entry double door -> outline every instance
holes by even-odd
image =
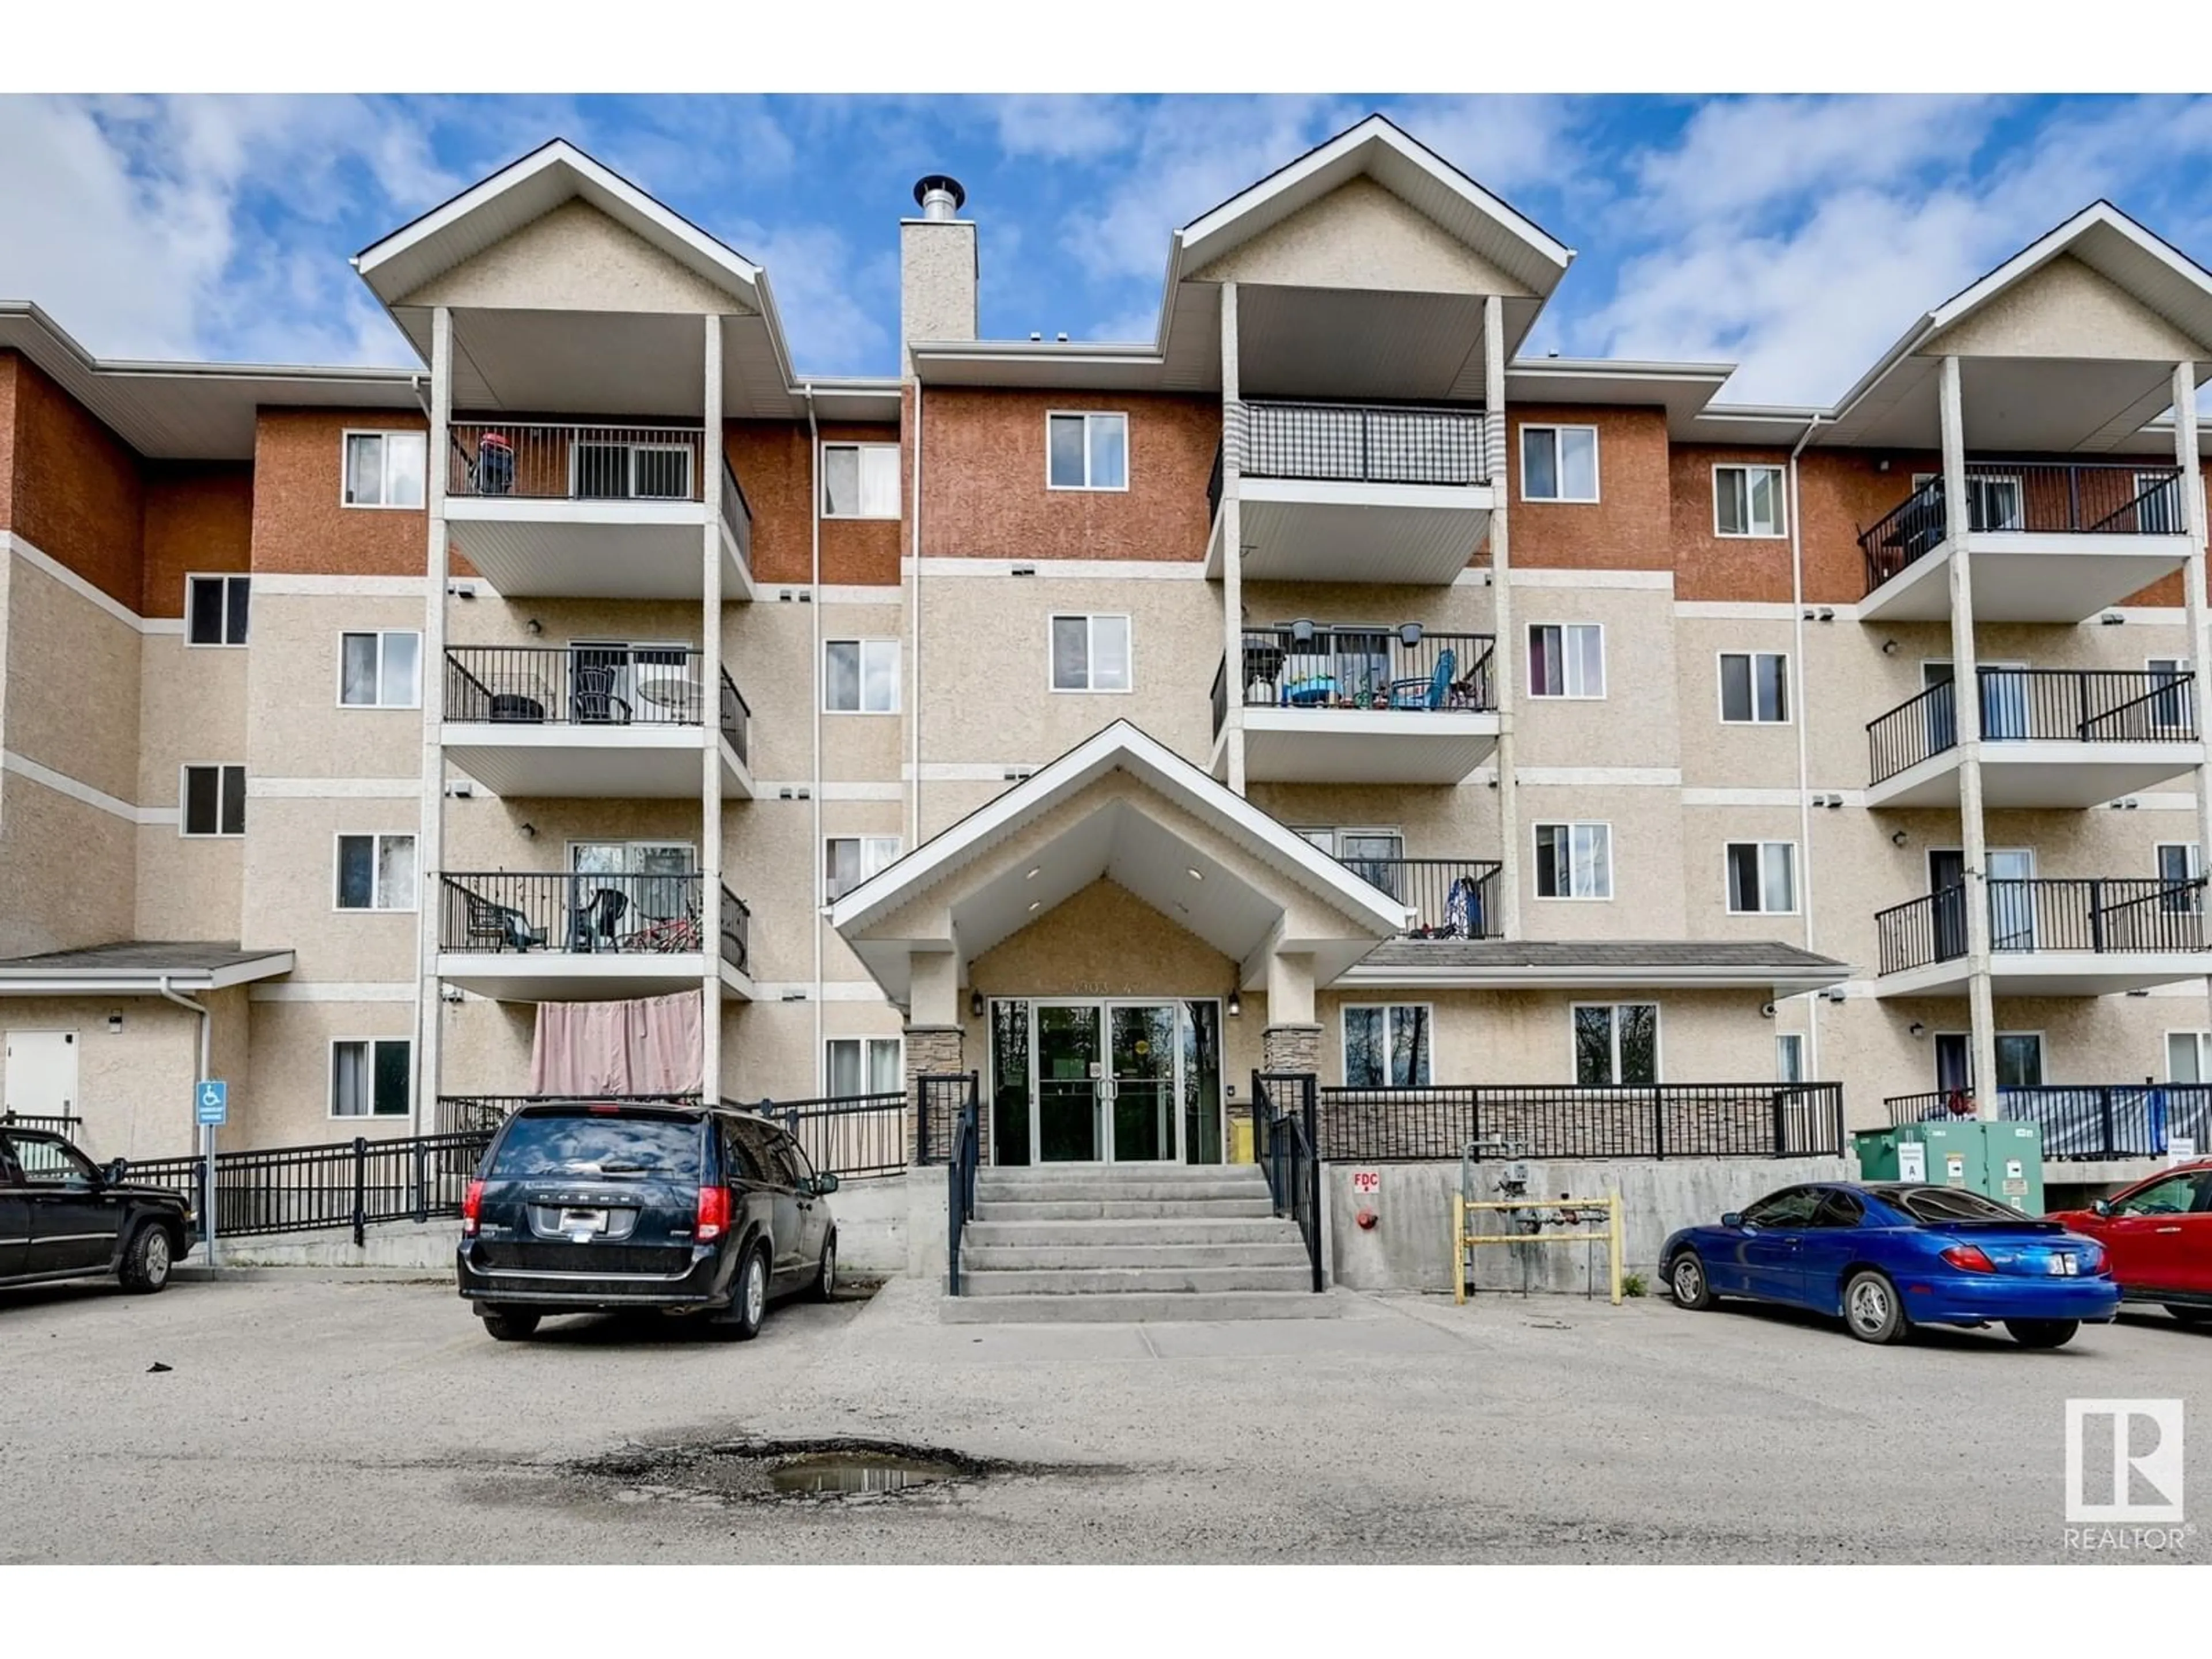
[[[1178,1012],[1176,1002],[1088,1001],[1036,1003],[1036,1080],[1030,1143],[1043,1163],[1171,1162],[1179,1160]]]

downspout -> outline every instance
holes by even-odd
[[[210,1126],[201,1130],[202,1188],[199,1196],[200,1227],[208,1266],[216,1265],[216,1247],[214,1164],[215,1130]],[[196,1081],[208,1079],[211,1070],[211,1010],[173,990],[169,974],[159,976],[158,988],[161,996],[198,1016],[198,1059]]]
[[[1810,953],[1814,948],[1815,933],[1813,897],[1813,860],[1810,825],[1808,706],[1806,696],[1805,622],[1799,458],[1820,422],[1820,416],[1812,416],[1789,457],[1789,519],[1792,567],[1793,654],[1798,791],[1803,854],[1800,896],[1804,948]],[[1816,993],[1808,1002],[1804,1080],[1815,1081],[1820,1077],[1819,1031],[1820,996]]]
[[[812,698],[811,788],[813,859],[817,872],[827,869],[823,859],[823,714],[819,678],[823,671],[823,628],[822,618],[820,442],[813,386],[810,380],[801,386],[806,406],[810,440],[811,541],[811,608],[813,613],[811,659],[816,688]],[[817,1070],[816,1095],[827,1095],[823,1006],[823,886],[817,885],[813,929],[812,982],[814,1065]]]
[[[922,485],[923,392],[918,376],[914,382],[915,398],[914,419],[915,452],[911,472],[913,493],[912,544],[913,568],[910,678],[911,681],[910,740],[909,832],[907,849],[912,851],[921,844],[920,793],[921,751],[921,652]]]

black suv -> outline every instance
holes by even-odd
[[[524,1105],[500,1127],[465,1194],[458,1263],[459,1288],[496,1340],[526,1339],[545,1315],[637,1309],[702,1316],[739,1340],[757,1334],[770,1297],[803,1289],[826,1301],[835,1287],[836,1241],[834,1220],[822,1200],[838,1187],[836,1176],[817,1175],[793,1137],[763,1117],[721,1107],[580,1102]]]
[[[126,1291],[151,1294],[166,1287],[175,1263],[185,1257],[193,1237],[192,1217],[187,1200],[172,1190],[128,1184],[126,1164],[118,1158],[102,1170],[62,1135],[15,1126],[0,1127],[0,1286],[114,1274]]]

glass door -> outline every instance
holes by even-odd
[[[1984,739],[1990,741],[2018,741],[2030,736],[2029,689],[2027,665],[2017,663],[1994,663],[1981,666],[1981,713]]]
[[[1171,1161],[1177,1158],[1176,1121],[1179,1103],[1176,1092],[1177,1007],[1174,1003],[1109,1006],[1106,1011],[1110,1036],[1110,1098],[1113,1109],[1110,1157],[1118,1163]]]
[[[1097,1162],[1104,1159],[1103,1019],[1098,1004],[1036,1004],[1036,1067],[1035,1153],[1037,1162]]]
[[[1990,849],[1987,855],[1989,876],[1992,950],[2004,951],[2032,951],[2037,948],[2033,851],[2019,849]]]
[[[1950,961],[1966,954],[1966,918],[1963,853],[1954,849],[1937,849],[1929,852],[1929,888],[1932,897],[1932,924],[1935,961]]]

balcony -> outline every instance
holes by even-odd
[[[703,533],[707,526],[702,468],[708,456],[700,425],[620,425],[458,421],[450,425],[446,510],[455,544],[501,595],[698,599],[703,593]],[[732,470],[723,459],[720,526],[725,599],[750,599],[751,513]]]
[[[2169,781],[2200,765],[2204,750],[2196,730],[2192,673],[1985,668],[1979,670],[1983,795],[1986,808],[2092,806]],[[1954,683],[1944,681],[1867,725],[1871,762],[1869,807],[1955,807],[1960,801],[1958,732]]]
[[[1492,504],[1484,414],[1469,409],[1248,400],[1231,410],[1230,419],[1242,422],[1243,448],[1240,489],[1243,574],[1247,580],[1448,584],[1464,570],[1486,538]],[[1217,526],[1207,574],[1220,575],[1219,512],[1224,462],[1218,453],[1208,489],[1209,518]]]
[[[709,738],[701,653],[693,647],[613,645],[575,647],[454,647],[446,652],[445,714],[441,737],[450,762],[499,795],[523,797],[697,799],[702,787],[701,747]],[[724,798],[750,799],[754,790],[748,762],[749,709],[726,670],[720,676],[713,737],[720,750]]]
[[[2027,463],[1980,459],[1967,462],[1968,526],[1964,537],[1977,620],[2078,623],[2184,567],[2187,556],[2179,471],[2172,466]],[[1858,611],[1863,621],[1942,620],[1949,615],[1948,561],[1957,551],[1951,540],[1941,477],[1922,483],[1910,497],[1859,537],[1866,568],[1866,596]]]
[[[698,987],[717,961],[725,994],[750,1000],[749,908],[726,886],[720,887],[711,941],[702,919],[703,878],[696,873],[501,872],[447,873],[441,878],[439,973],[450,983],[503,1001],[629,1000]]]
[[[2109,995],[2200,976],[2207,972],[2203,927],[2204,878],[2175,882],[2152,878],[1995,879],[1988,883],[1993,992],[2004,996]],[[1967,888],[1955,885],[1877,913],[1880,974],[1875,993],[1884,998],[1964,995],[1967,986]]]
[[[2212,1142],[2212,1085],[2145,1082],[2130,1085],[2045,1085],[1997,1089],[1996,1115],[2000,1121],[2034,1122],[2041,1128],[2041,1149],[2045,1160],[2098,1162],[2166,1157],[2172,1139],[2190,1138],[2200,1150]],[[1977,1103],[1971,1091],[1954,1090],[1890,1097],[1885,1103],[1893,1125],[1973,1115]]]
[[[1242,705],[1247,780],[1457,784],[1494,751],[1499,726],[1491,670],[1492,635],[1428,632],[1414,623],[1395,629],[1375,623],[1320,624],[1302,621],[1283,628],[1245,629],[1235,685],[1224,657],[1212,688],[1215,774],[1226,775],[1224,730],[1232,696]]]
[[[1503,937],[1503,919],[1498,886],[1500,864],[1495,860],[1462,859],[1348,857],[1341,860],[1353,873],[1407,906],[1411,914],[1401,937],[1419,939],[1474,939]]]

